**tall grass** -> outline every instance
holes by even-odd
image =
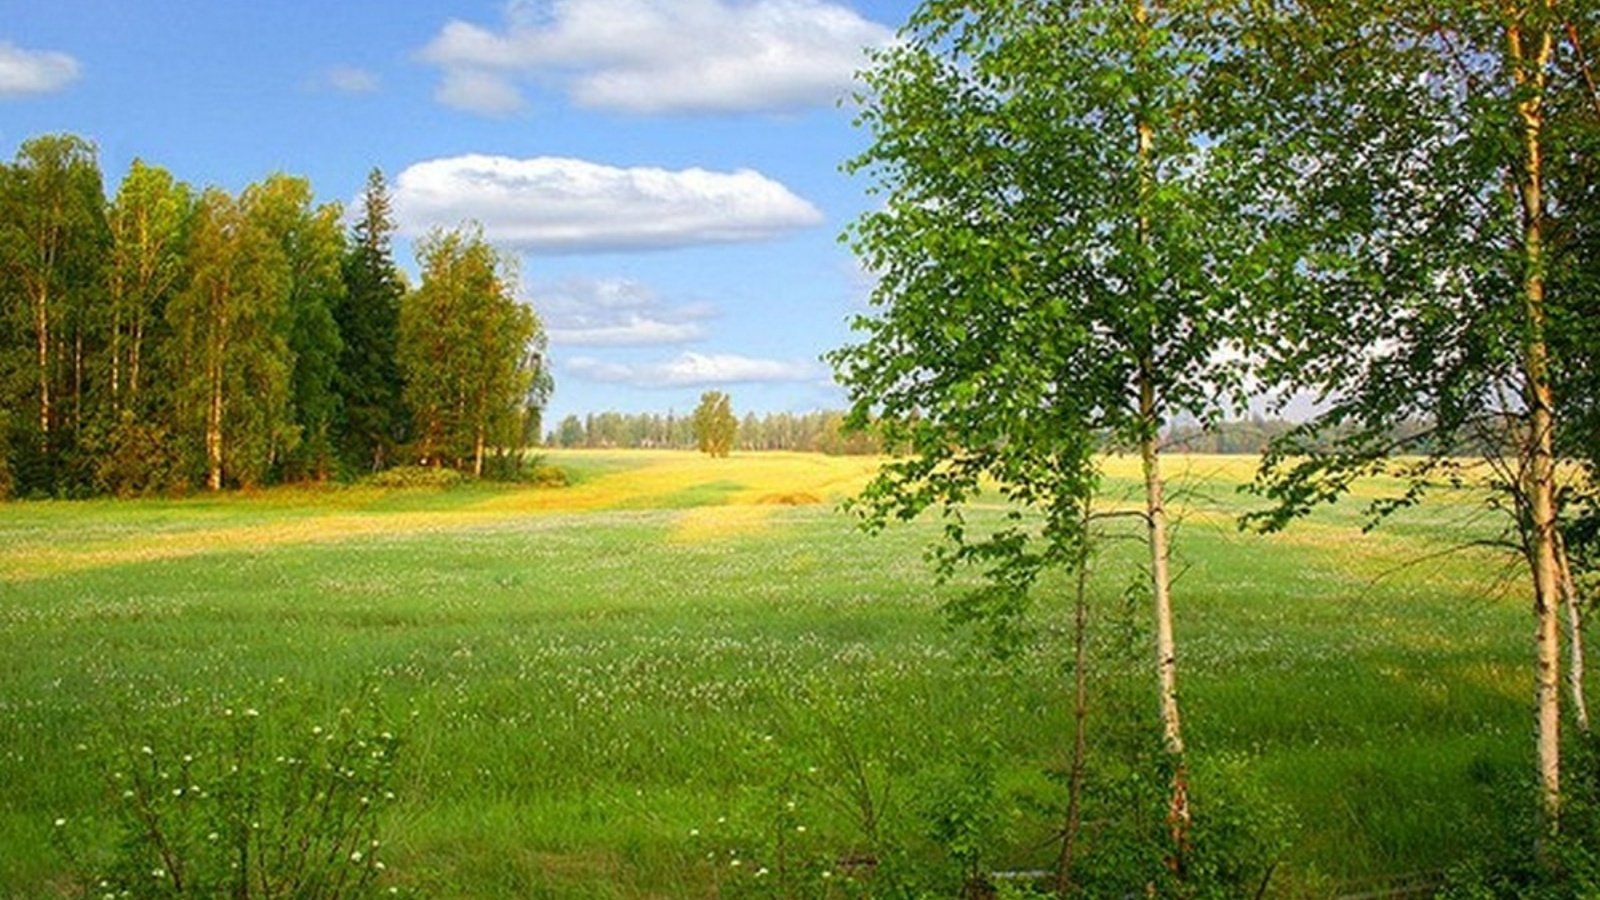
[[[1038,641],[1010,670],[970,666],[968,641],[943,627],[936,608],[961,586],[935,587],[921,558],[939,525],[924,521],[865,538],[832,506],[870,473],[865,462],[781,453],[713,461],[687,454],[551,454],[575,483],[552,491],[470,486],[447,491],[281,490],[254,496],[170,501],[10,504],[0,534],[0,896],[37,897],[68,890],[68,864],[51,848],[56,819],[83,824],[79,839],[108,853],[106,758],[180,733],[183,723],[228,707],[309,722],[374,691],[397,740],[396,798],[381,825],[386,867],[379,884],[436,896],[636,897],[758,893],[776,878],[807,896],[842,896],[870,857],[892,842],[905,859],[938,862],[927,806],[975,746],[994,746],[1007,799],[990,857],[997,867],[1036,868],[1051,861],[1053,782],[1070,745],[1066,585],[1041,590]],[[1528,758],[1524,603],[1490,551],[1434,552],[1487,530],[1466,496],[1367,535],[1355,510],[1336,510],[1288,536],[1261,538],[1234,529],[1243,470],[1230,460],[1191,460],[1175,584],[1183,700],[1194,758],[1237,762],[1254,789],[1291,809],[1298,826],[1274,884],[1281,893],[1315,896],[1345,880],[1446,867],[1500,826],[1492,797],[1519,778]],[[1095,570],[1092,622],[1099,649],[1143,638],[1124,597],[1142,555],[1132,528],[1109,535]],[[1154,689],[1135,665],[1102,671],[1107,715],[1155,718]],[[1108,503],[1133,484],[1123,461],[1108,461]],[[759,503],[773,493],[810,493],[826,502],[799,506]]]

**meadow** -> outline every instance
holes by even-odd
[[[1067,582],[1047,581],[1039,592],[1037,640],[1001,668],[976,661],[971,636],[945,625],[938,608],[964,585],[936,585],[922,554],[940,528],[932,518],[867,536],[836,506],[870,476],[873,460],[771,452],[716,460],[683,452],[550,453],[574,480],[561,489],[470,485],[445,490],[336,487],[166,500],[9,503],[0,514],[0,897],[62,896],[75,889],[64,844],[91,862],[113,853],[117,773],[140,758],[214,755],[209,723],[247,711],[283,734],[320,734],[360,715],[394,739],[395,763],[379,825],[384,885],[429,897],[693,897],[758,895],[781,875],[788,895],[853,896],[872,875],[855,863],[891,843],[910,860],[942,865],[929,814],[975,747],[988,748],[1006,791],[986,864],[1024,870],[1052,863],[1053,791],[1071,740]],[[1505,831],[1505,794],[1531,759],[1529,617],[1519,570],[1489,549],[1442,550],[1494,531],[1472,492],[1450,493],[1367,534],[1355,499],[1275,537],[1240,532],[1234,519],[1256,502],[1236,490],[1252,470],[1249,458],[1174,456],[1179,677],[1197,783],[1217,764],[1284,812],[1284,848],[1268,896],[1333,896],[1410,873],[1438,873]],[[1108,647],[1116,629],[1144,627],[1126,599],[1143,549],[1128,521],[1113,524],[1093,567],[1091,628]],[[1115,715],[1155,729],[1154,686],[1111,667],[1120,707],[1091,710],[1091,727]],[[1135,498],[1136,461],[1107,459],[1106,507]]]

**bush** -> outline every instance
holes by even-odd
[[[252,707],[220,709],[179,736],[146,736],[141,743],[112,751],[108,818],[114,825],[119,841],[109,858],[98,858],[73,842],[75,832],[65,818],[55,821],[59,845],[81,877],[84,896],[128,898],[318,898],[324,900],[376,897],[387,866],[380,860],[379,813],[395,801],[391,788],[397,742],[373,708],[358,714],[346,709],[323,725],[306,724],[300,715],[273,722]]]

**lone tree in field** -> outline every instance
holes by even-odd
[[[692,426],[697,448],[713,457],[727,457],[731,451],[738,429],[738,421],[732,411],[730,395],[717,391],[707,391],[702,394],[699,404],[693,414]]]
[[[872,528],[935,506],[945,513],[948,541],[937,556],[944,574],[965,563],[983,570],[992,586],[968,599],[967,614],[1003,618],[1021,613],[1034,578],[1046,567],[1073,567],[1096,485],[1103,435],[1138,451],[1143,462],[1157,709],[1174,768],[1169,823],[1180,860],[1189,816],[1179,702],[1160,441],[1163,426],[1181,412],[1209,420],[1222,412],[1238,381],[1221,359],[1235,328],[1230,280],[1249,271],[1232,259],[1231,208],[1213,174],[1228,169],[1219,148],[1206,148],[1195,120],[1208,70],[1227,58],[1177,3],[985,0],[961,4],[926,2],[867,74],[862,119],[875,141],[851,166],[872,176],[883,203],[852,228],[853,247],[880,279],[871,300],[877,312],[854,323],[864,339],[829,356],[851,398],[850,425],[880,424],[886,445],[907,448],[909,455],[885,466],[857,503]],[[1012,508],[1001,527],[981,536],[969,531],[961,509],[991,478]]]
[[[1600,50],[1600,9],[1591,3],[1527,0],[1490,4],[1458,0],[1420,0],[1383,4],[1345,0],[1328,4],[1268,3],[1260,45],[1272,58],[1260,103],[1274,111],[1258,144],[1270,170],[1257,208],[1281,237],[1282,266],[1271,281],[1285,289],[1261,305],[1261,334],[1275,337],[1258,347],[1272,381],[1321,397],[1325,412],[1278,443],[1262,467],[1261,488],[1279,504],[1259,520],[1270,529],[1344,493],[1359,476],[1394,469],[1396,454],[1422,454],[1419,461],[1399,467],[1412,483],[1405,496],[1373,506],[1375,515],[1415,502],[1430,485],[1455,478],[1462,454],[1488,450],[1501,507],[1510,510],[1513,539],[1528,564],[1534,620],[1537,784],[1545,833],[1555,833],[1560,811],[1560,596],[1564,568],[1559,537],[1564,512],[1559,448],[1574,452],[1594,359],[1595,265],[1593,188],[1600,110],[1593,59]],[[1402,426],[1420,421],[1430,427],[1397,440]]]

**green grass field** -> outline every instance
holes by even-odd
[[[866,537],[835,506],[871,473],[871,461],[783,453],[710,460],[687,453],[551,453],[577,479],[564,489],[468,486],[447,491],[346,488],[176,500],[21,503],[0,507],[0,897],[60,896],[72,883],[52,834],[66,829],[94,855],[109,850],[110,770],[134,747],[184,753],[222,710],[250,708],[284,731],[309,731],[370,695],[400,743],[394,802],[382,818],[386,884],[434,897],[699,897],[729,894],[783,857],[815,862],[815,896],[845,896],[830,865],[867,847],[866,806],[916,854],[931,854],[919,816],[964,751],[981,744],[998,748],[1005,783],[1039,794],[1068,751],[1071,725],[1065,639],[1044,640],[1002,677],[978,677],[964,661],[968,639],[944,626],[937,607],[960,586],[936,587],[921,557],[939,524],[925,520]],[[1250,460],[1176,456],[1170,464],[1181,503],[1175,595],[1186,730],[1201,778],[1209,759],[1229,759],[1299,823],[1272,886],[1277,896],[1326,896],[1365,878],[1446,868],[1504,827],[1494,791],[1519,777],[1531,755],[1529,636],[1520,572],[1489,551],[1436,552],[1491,529],[1471,496],[1449,497],[1365,535],[1356,508],[1337,507],[1279,537],[1244,535],[1234,525]],[[1048,867],[1053,817],[1017,806],[991,859],[999,867]],[[1095,627],[1107,631],[1144,550],[1132,540],[1108,540],[1094,570]],[[1106,503],[1132,502],[1133,462],[1110,459]],[[1047,634],[1067,616],[1067,590],[1052,581],[1038,600]],[[1154,686],[1137,683],[1125,695],[1147,698],[1154,733]]]

